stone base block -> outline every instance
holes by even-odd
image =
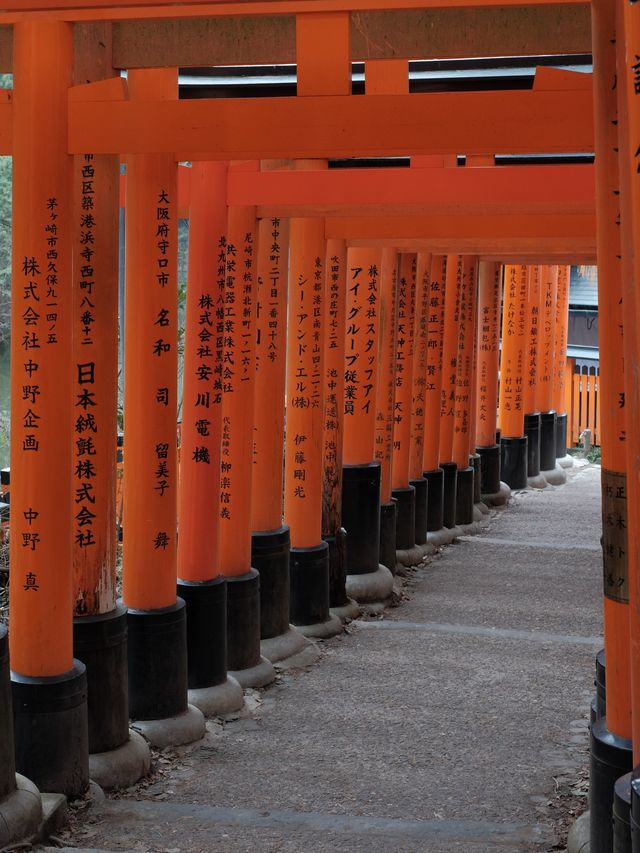
[[[410,549],[400,549],[396,551],[396,562],[402,566],[411,567],[419,565],[426,557],[434,555],[437,551],[437,545],[433,542],[432,533],[428,533],[428,542],[422,545],[415,545]]]
[[[151,760],[149,746],[143,737],[135,731],[130,731],[129,739],[121,746],[113,750],[89,755],[89,770],[91,779],[99,785],[104,790],[129,787],[135,784],[149,772]]]
[[[235,678],[227,676],[226,680],[220,684],[211,687],[190,689],[188,693],[189,703],[197,708],[207,717],[222,716],[240,710],[244,704],[244,697],[243,688]]]
[[[200,710],[192,705],[188,705],[187,710],[172,717],[156,720],[144,720],[132,721],[131,726],[135,731],[139,733],[153,746],[157,748],[163,748],[191,743],[201,739],[205,732],[205,721],[204,716]]]
[[[344,623],[358,618],[361,611],[360,605],[355,601],[349,598],[349,602],[345,605],[337,607],[331,607],[331,613],[339,618]]]
[[[377,571],[369,573],[353,575],[347,575],[346,584],[347,594],[361,605],[374,603],[375,604],[386,602],[391,596],[393,585],[393,575],[387,567],[379,564]]]
[[[567,844],[567,853],[589,853],[590,847],[590,818],[588,810],[578,818],[571,827],[568,835]]]
[[[271,662],[262,656],[256,665],[239,670],[231,671],[227,674],[234,678],[240,685],[243,689],[264,687],[274,681],[276,675],[275,670]]]
[[[343,624],[340,618],[331,612],[330,618],[325,621],[308,625],[300,625],[296,626],[305,637],[313,639],[327,639],[342,633],[343,629]]]
[[[556,464],[563,468],[570,468],[574,466],[574,458],[569,454],[564,455],[566,456],[556,459]]]
[[[543,473],[541,471],[538,475],[529,477],[527,479],[527,484],[528,488],[537,489],[542,489],[546,488],[548,484]]]
[[[16,773],[16,789],[0,802],[0,849],[8,848],[21,842],[26,842],[38,835],[43,819],[43,811],[42,800],[38,789],[31,781]]]
[[[567,477],[565,469],[558,464],[557,464],[555,468],[550,470],[541,471],[541,474],[549,485],[562,485],[566,483]]]
[[[503,506],[508,502],[511,496],[511,490],[507,483],[501,482],[500,485],[500,489],[497,493],[482,495],[482,499],[489,507],[494,506]]]
[[[273,663],[278,663],[281,669],[287,668],[287,660],[296,658],[303,652],[307,652],[307,657],[315,659],[319,656],[319,651],[313,642],[306,637],[294,626],[290,625],[289,630],[278,636],[262,640],[261,645],[262,656]]]
[[[443,527],[439,530],[427,533],[428,544],[432,545],[436,548],[451,544],[454,537],[452,531],[448,528]]]

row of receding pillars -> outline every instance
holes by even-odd
[[[197,163],[192,180],[180,469],[176,448],[178,335],[176,164],[166,155],[128,155],[126,180],[125,435],[122,604],[117,601],[115,499],[117,382],[118,158],[66,155],[66,95],[71,82],[72,38],[66,24],[25,24],[15,26],[11,508],[11,677],[9,681],[6,636],[0,638],[0,808],[31,791],[13,767],[45,789],[80,795],[92,775],[106,785],[132,782],[148,768],[148,747],[129,728],[129,719],[154,744],[184,743],[203,734],[205,714],[228,711],[242,702],[242,686],[266,684],[274,677],[273,663],[313,652],[312,640],[341,630],[342,620],[389,598],[397,559],[410,560],[474,524],[482,494],[499,501],[514,487],[562,478],[555,460],[566,455],[566,417],[563,413],[568,273],[566,266],[500,266],[463,256],[351,248],[325,239],[322,219],[256,220],[255,208],[226,208],[224,163]],[[632,228],[636,199],[634,155],[636,10],[619,2],[629,38],[615,40],[615,9],[604,3],[594,11],[598,168],[598,252],[601,307],[603,522],[605,581],[606,713],[592,727],[592,849],[610,850],[613,783],[632,764],[630,733],[639,716],[630,648],[637,639],[634,566],[637,461],[629,449],[627,419],[639,409],[634,366],[636,272]],[[176,98],[175,71],[135,71],[128,78],[130,98]],[[620,787],[620,811],[630,791]]]
[[[563,411],[567,321],[568,266],[502,266],[470,256],[399,252],[392,248],[346,248],[344,241],[325,239],[322,218],[256,219],[256,208],[226,205],[227,163],[202,162],[192,165],[180,463],[176,438],[178,388],[177,165],[167,155],[130,155],[126,163],[126,261],[124,369],[124,482],[122,599],[117,598],[115,505],[118,345],[118,160],[112,156],[67,156],[64,114],[72,60],[71,30],[63,24],[15,26],[10,604],[11,679],[4,633],[1,642],[0,801],[33,794],[16,770],[43,789],[81,796],[92,777],[108,788],[133,783],[150,767],[147,741],[159,746],[194,741],[204,734],[204,716],[238,709],[245,688],[272,682],[275,663],[314,657],[314,639],[332,636],[364,606],[377,609],[390,599],[397,560],[411,563],[479,523],[488,503],[505,501],[511,488],[559,476],[556,458],[566,456],[566,415]],[[175,98],[176,70],[129,72],[130,98]],[[498,395],[501,442],[496,438]]]

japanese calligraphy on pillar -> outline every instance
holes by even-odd
[[[627,497],[626,474],[602,469],[602,505],[604,594],[607,598],[628,604],[629,597],[627,551]]]
[[[528,275],[527,267],[523,265],[515,266],[505,266],[505,277],[502,332],[503,338],[502,354],[500,368],[500,405],[501,427],[505,436],[515,436],[521,433],[522,427],[520,422],[524,414],[524,363],[526,332],[526,314]]]
[[[410,446],[410,478],[415,479],[422,476],[423,469],[422,465],[423,461],[427,372],[429,304],[430,300],[431,254],[419,253],[417,257],[416,294],[414,325],[413,379]]]
[[[447,257],[443,255],[433,255],[431,263],[431,270],[429,278],[429,292],[427,316],[426,365],[425,374],[425,421],[422,471],[431,471],[438,467],[439,447],[439,422],[441,402],[444,333],[444,297],[447,263]]]
[[[456,369],[454,432],[454,459],[460,467],[467,467],[469,450],[468,440],[470,431],[471,401],[471,385],[473,374],[474,340],[475,334],[476,282],[477,259],[465,256],[463,266],[463,274],[460,287],[458,346],[458,353]]]
[[[396,359],[393,453],[393,480],[394,488],[406,488],[409,483],[409,459],[410,441],[413,363],[414,343],[414,313],[416,289],[416,255],[402,254],[399,284]]]
[[[391,481],[395,392],[395,362],[397,342],[396,318],[398,297],[398,254],[392,249],[384,249],[381,258],[379,338],[378,356],[379,360],[379,370],[376,406],[375,458],[381,464],[381,503],[388,503],[391,499],[392,486]]]
[[[528,306],[528,334],[526,354],[525,383],[525,414],[537,412],[537,385],[539,361],[539,347],[541,288],[541,266],[533,265],[529,269]]]
[[[500,307],[502,286],[502,266],[481,261],[479,278],[478,351],[478,440],[479,446],[491,446],[495,442],[499,344]]]
[[[558,271],[558,265],[543,266],[541,272],[541,301],[539,361],[540,407],[541,411],[550,411],[553,406],[554,339],[555,333],[556,298]]]

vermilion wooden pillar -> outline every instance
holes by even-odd
[[[422,463],[423,475],[427,481],[427,533],[435,533],[443,528],[443,499],[444,471],[439,467],[440,425],[443,361],[445,286],[447,267],[447,255],[433,255],[431,262],[427,324],[427,346],[425,400],[425,422],[423,456]]]
[[[564,459],[567,455],[567,416],[565,398],[565,387],[567,351],[570,266],[560,265],[558,272],[554,348],[554,376],[553,407],[556,412],[556,459]]]
[[[462,255],[450,255],[447,259],[445,291],[443,354],[441,398],[439,433],[439,454],[440,466],[444,471],[443,494],[443,526],[450,529],[455,527],[457,467],[453,459],[453,435],[454,431],[457,363],[460,314],[460,295],[464,274],[464,264]]]
[[[186,601],[189,701],[208,715],[224,713],[242,706],[242,689],[236,681],[227,677],[227,593],[226,580],[220,569],[220,539],[217,497],[219,488],[223,365],[217,346],[220,303],[224,293],[226,251],[227,207],[226,202],[227,166],[225,162],[199,162],[192,165],[189,217],[189,246],[184,345],[184,371],[181,428],[181,454],[178,495],[178,518],[179,534],[177,555],[178,593]]]
[[[525,356],[524,389],[524,429],[527,440],[527,473],[530,485],[545,487],[547,481],[540,477],[540,412],[538,407],[540,366],[541,304],[541,265],[531,265],[528,271],[527,337]]]
[[[204,719],[200,711],[187,705],[186,611],[184,601],[176,597],[177,557],[177,502],[178,480],[176,442],[177,396],[177,244],[178,238],[177,165],[170,155],[131,155],[127,158],[126,199],[124,421],[126,464],[124,468],[123,557],[123,600],[128,609],[129,695],[130,714],[152,743],[185,743],[204,734]],[[131,71],[127,81],[132,100],[150,98],[171,100],[177,97],[177,71],[173,69]]]
[[[220,568],[227,578],[227,629],[229,670],[243,687],[261,687],[274,679],[275,672],[270,662],[260,654],[260,576],[251,563],[252,543],[251,539],[252,461],[255,386],[256,307],[255,302],[255,281],[258,249],[255,208],[250,206],[233,206],[228,209],[225,277],[223,290],[216,312],[216,342],[221,354],[222,415],[219,508],[220,530]]]
[[[526,316],[528,281],[528,268],[523,265],[507,265],[505,269],[502,330],[502,346],[500,364],[499,427],[501,431],[502,477],[511,488],[525,488],[527,484],[527,440],[524,434],[524,398],[526,331],[527,327]]]
[[[591,728],[590,837],[591,850],[613,851],[612,817],[613,789],[616,778],[631,769],[631,695],[627,507],[627,481],[624,349],[623,328],[627,311],[623,305],[622,248],[620,233],[620,193],[616,50],[616,12],[614,3],[596,0],[592,4],[592,29],[594,72],[594,117],[595,121],[597,240],[599,293],[605,296],[599,300],[601,438],[604,587],[604,629],[606,664],[606,717],[596,721]]]
[[[481,492],[485,495],[496,495],[500,490],[500,448],[496,441],[496,433],[500,329],[500,310],[502,294],[502,266],[497,263],[481,261],[479,267],[478,356],[477,383],[477,433],[476,437],[477,451],[481,458]]]
[[[540,467],[550,481],[555,480],[555,475],[548,474],[555,469],[555,458],[556,413],[553,408],[554,394],[554,373],[555,329],[557,306],[558,265],[548,266],[541,266],[541,291],[539,339],[538,403],[541,414],[540,433]]]
[[[393,424],[395,395],[395,363],[397,339],[396,315],[398,292],[398,255],[394,249],[384,248],[381,257],[379,326],[379,355],[376,412],[375,458],[380,464],[381,469],[380,562],[394,573],[396,565],[396,503],[392,497]]]
[[[378,340],[380,305],[380,277],[382,256],[380,250],[351,248],[347,253],[344,382],[344,430],[342,516],[347,535],[347,593],[359,603],[371,603],[385,601],[391,593],[392,579],[390,571],[380,564],[380,464],[375,458],[376,416],[376,398],[378,375]]]
[[[431,253],[417,253],[416,274],[416,289],[414,323],[414,339],[411,424],[409,460],[409,469],[410,485],[415,489],[415,544],[424,545],[427,540],[428,483],[423,474],[423,462],[426,421],[426,400],[428,337],[428,318],[430,294]]]
[[[74,419],[92,405],[92,366],[80,368],[86,383],[79,392],[76,383],[79,369],[73,362],[72,258],[74,226],[72,217],[73,159],[67,155],[67,98],[73,71],[72,28],[67,24],[41,21],[14,25],[13,187],[13,290],[11,360],[11,468],[12,472],[10,558],[11,658],[17,771],[31,778],[40,788],[78,797],[88,788],[87,686],[84,664],[74,660],[72,644],[73,537],[79,524],[72,494]]]
[[[409,481],[411,409],[413,391],[412,376],[413,372],[414,318],[416,283],[416,254],[402,253],[400,259],[396,323],[397,329],[397,341],[395,371],[395,390],[392,475],[393,495],[397,503],[396,542],[397,549],[409,549],[415,545],[415,490]]]

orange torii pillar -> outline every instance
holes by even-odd
[[[511,489],[522,489],[527,487],[527,439],[524,433],[524,397],[526,334],[527,326],[526,319],[528,280],[528,267],[523,265],[505,265],[502,333],[502,346],[500,362],[499,426],[501,433],[501,463],[502,477]]]
[[[260,574],[260,621],[261,653],[271,662],[286,660],[309,643],[299,631],[289,623],[289,587],[290,533],[282,518],[283,461],[286,369],[286,325],[288,280],[289,221],[278,217],[260,219],[258,226],[256,308],[256,376],[254,412],[251,512],[252,538],[252,565]],[[270,168],[268,161],[261,165]]]
[[[74,419],[91,397],[90,386],[78,394],[74,383],[72,271],[73,220],[72,215],[73,158],[67,155],[67,98],[73,71],[73,35],[71,25],[53,22],[24,22],[14,25],[13,179],[13,292],[11,350],[11,470],[12,476],[10,536],[10,654],[12,671],[16,769],[45,790],[78,797],[89,787],[86,666],[73,658],[72,614],[73,592],[73,540],[76,524],[72,487]]]
[[[347,594],[347,565],[346,532],[342,524],[344,394],[345,382],[345,327],[347,292],[347,251],[345,240],[333,239],[327,241],[326,258],[324,350],[323,372],[325,377],[323,410],[324,414],[323,456],[322,536],[329,546],[329,560],[330,608],[340,619],[355,618],[360,612],[360,608]]]
[[[117,431],[119,193],[119,159],[115,156],[89,154],[75,157],[73,225],[74,279],[74,356],[76,400],[84,402],[75,412],[73,486],[75,528],[74,535],[74,653],[87,666],[90,777],[104,788],[125,787],[135,783],[151,766],[148,744],[137,732],[130,732],[127,687],[127,610],[116,601],[116,453]],[[76,70],[76,79],[87,80],[91,69]]]
[[[554,349],[554,376],[553,407],[556,412],[556,459],[566,461],[558,463],[570,467],[573,463],[573,459],[567,453],[567,418],[565,392],[568,328],[568,316],[570,273],[570,266],[560,265],[558,272]]]
[[[591,728],[590,814],[590,849],[608,853],[613,850],[612,812],[615,780],[632,769],[630,617],[636,618],[635,609],[630,613],[627,507],[627,446],[625,396],[625,368],[623,330],[627,310],[633,311],[633,306],[623,305],[624,284],[621,256],[634,248],[621,244],[620,223],[620,181],[617,90],[621,78],[617,72],[615,3],[597,0],[592,3],[593,76],[595,129],[598,286],[603,298],[599,300],[600,368],[601,379],[599,400],[601,415],[604,628],[606,666],[606,716],[595,721]],[[633,139],[631,155],[637,145]],[[634,412],[628,420],[634,424]]]
[[[287,397],[285,455],[284,518],[290,529],[291,540],[290,561],[290,620],[308,636],[324,637],[334,635],[342,630],[342,620],[330,613],[328,543],[322,539],[323,455],[323,305],[326,252],[324,220],[317,218],[295,218],[290,220],[290,257],[287,354]]]
[[[225,280],[227,211],[226,199],[227,167],[226,162],[197,162],[192,165],[189,219],[188,269],[185,320],[181,452],[178,492],[178,511],[177,590],[187,609],[188,693],[189,701],[207,715],[226,713],[243,706],[243,692],[239,684],[227,675],[227,584],[220,568],[220,539],[218,506],[214,498],[219,492],[222,394],[221,389],[222,362],[216,350],[218,304]]]
[[[444,304],[443,358],[439,434],[439,456],[440,468],[444,471],[443,488],[443,526],[448,529],[456,527],[456,499],[457,467],[453,459],[453,441],[455,418],[455,408],[459,323],[460,295],[464,273],[464,264],[462,255],[449,255],[447,259]]]
[[[443,527],[443,501],[444,471],[439,466],[440,415],[443,367],[444,313],[447,255],[433,255],[431,261],[427,323],[427,346],[425,400],[425,423],[422,468],[424,477],[427,481],[427,537],[430,542]]]
[[[556,413],[553,408],[554,396],[554,372],[555,332],[557,304],[558,265],[542,265],[541,270],[541,296],[539,326],[539,337],[538,403],[541,414],[540,433],[540,468],[547,481],[554,484],[564,482],[566,478],[562,471],[555,472],[556,462],[555,446],[556,424]]]
[[[413,359],[411,424],[409,466],[410,485],[415,489],[415,545],[425,545],[427,537],[428,481],[423,475],[423,462],[426,420],[426,406],[428,318],[430,290],[431,254],[422,252],[417,254],[416,275],[416,288],[414,322],[414,350]]]
[[[390,570],[380,563],[380,464],[375,458],[376,394],[378,375],[378,333],[379,329],[381,250],[349,248],[347,254],[344,378],[344,417],[342,518],[347,534],[347,594],[360,604],[385,601],[391,593],[393,580]]]
[[[148,741],[159,745],[186,743],[203,736],[204,716],[187,701],[186,611],[184,601],[176,596],[177,558],[177,500],[178,482],[176,429],[177,409],[177,243],[178,239],[177,166],[171,155],[128,155],[126,189],[124,427],[127,458],[124,470],[123,529],[123,601],[128,610],[129,714]],[[131,100],[150,98],[169,100],[177,98],[177,69],[132,70],[127,78]]]
[[[228,665],[230,673],[244,688],[264,686],[276,677],[272,663],[261,655],[260,594],[260,577],[251,560],[252,553],[251,518],[255,383],[256,312],[255,305],[255,282],[258,250],[255,207],[249,206],[231,206],[227,213],[226,271],[216,310],[216,348],[221,360],[222,419],[219,494],[220,546],[219,552],[220,568],[227,579],[227,623]],[[230,168],[243,168],[232,163]]]
[[[540,356],[539,348],[540,342],[541,267],[537,265],[529,266],[528,279],[527,329],[524,381],[524,429],[527,440],[527,473],[529,485],[544,488],[547,484],[545,478],[540,476],[540,412],[538,408],[539,388]]]
[[[500,326],[500,310],[502,295],[502,283],[503,271],[500,263],[481,261],[479,265],[478,356],[477,381],[477,416],[476,449],[481,459],[481,493],[491,499],[499,495],[501,488],[500,459],[500,445],[496,443]]]
[[[452,458],[457,468],[456,487],[456,526],[472,524],[474,515],[474,469],[470,462],[470,425],[472,413],[472,384],[476,381],[473,373],[477,299],[477,257],[464,255],[463,260],[463,275],[459,295],[459,309],[458,342],[456,368],[454,427],[452,446]]]
[[[401,253],[400,259],[396,321],[397,335],[395,370],[395,389],[392,472],[393,497],[397,504],[396,531],[396,548],[404,550],[415,546],[415,490],[409,481],[410,442],[414,332],[414,317],[416,282],[416,254]]]
[[[395,573],[396,564],[396,502],[392,496],[393,423],[395,394],[395,365],[397,338],[396,315],[398,291],[398,256],[395,249],[383,248],[381,260],[379,318],[378,378],[376,398],[376,422],[375,457],[381,467],[380,490],[380,562]]]

